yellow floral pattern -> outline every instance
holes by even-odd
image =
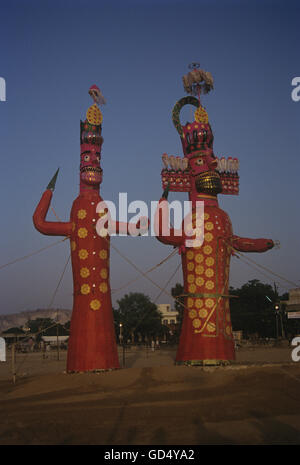
[[[85,238],[88,234],[88,232],[86,228],[83,227],[78,229],[78,234],[79,238]]]
[[[84,260],[87,259],[88,255],[88,251],[85,249],[80,249],[78,253],[80,259]]]
[[[90,293],[90,286],[87,284],[83,284],[81,287],[81,294],[82,294],[86,295]]]
[[[88,268],[84,267],[80,269],[80,273],[81,277],[86,278],[90,275],[90,272]]]
[[[100,249],[99,256],[100,258],[104,260],[107,259],[108,255],[107,250],[103,249],[101,251]]]
[[[84,219],[86,217],[87,213],[85,209],[80,209],[77,214],[78,218],[80,219]]]
[[[106,293],[108,291],[108,287],[107,283],[104,282],[100,284],[99,288],[102,293]]]
[[[97,299],[95,299],[91,301],[90,304],[90,308],[93,310],[98,310],[101,306],[101,302]]]
[[[101,269],[100,274],[101,278],[106,279],[107,279],[108,275],[108,270],[106,268],[102,268],[104,269]]]

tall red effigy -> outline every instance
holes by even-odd
[[[192,64],[190,72],[183,77],[184,88],[189,95],[180,99],[173,108],[172,119],[181,140],[184,157],[163,154],[162,158],[164,166],[161,174],[164,193],[160,201],[156,216],[156,226],[157,238],[163,243],[178,247],[181,255],[184,286],[184,312],[179,344],[175,362],[196,365],[212,365],[225,364],[235,359],[235,354],[230,312],[229,280],[230,260],[235,250],[245,252],[265,252],[274,246],[272,239],[252,239],[239,237],[233,234],[230,218],[219,206],[218,199],[219,194],[239,195],[239,178],[238,174],[239,162],[237,158],[216,157],[213,151],[213,134],[205,108],[201,104],[200,95],[213,89],[213,79],[210,73],[200,69],[199,64]],[[167,196],[169,192],[187,192],[191,203],[191,211],[184,220],[181,229],[168,228],[169,221]],[[180,121],[180,112],[185,105],[192,105],[196,108],[193,121],[182,125]],[[200,200],[204,209],[196,208]]]
[[[72,206],[69,222],[54,222],[46,221],[46,216],[50,206],[57,175],[51,180],[36,209],[33,216],[34,225],[39,232],[48,235],[68,236],[70,240],[73,277],[74,298],[69,341],[68,345],[67,372],[81,372],[103,370],[119,368],[119,363],[113,318],[109,272],[110,237],[104,229],[102,235],[97,234],[96,227],[97,221],[106,211],[96,212],[97,205],[102,201],[99,190],[102,179],[102,170],[100,166],[102,142],[102,114],[97,104],[105,103],[99,88],[94,85],[88,90],[95,103],[87,111],[85,121],[80,121],[80,191]]]

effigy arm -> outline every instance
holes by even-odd
[[[269,239],[262,238],[256,239],[244,238],[237,236],[234,235],[232,238],[232,245],[235,250],[242,252],[264,252],[273,248],[274,244],[273,240]]]
[[[54,222],[46,221],[46,217],[49,209],[53,193],[51,189],[47,189],[43,194],[41,198],[39,203],[36,208],[33,217],[33,222],[36,229],[41,233],[46,235],[50,235],[67,236],[71,234],[72,225],[71,222]]]

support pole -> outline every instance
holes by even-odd
[[[13,343],[12,344],[12,376],[13,384],[17,383],[16,382],[16,370],[15,355],[16,355],[15,348],[16,350],[15,344],[16,346],[15,342]]]

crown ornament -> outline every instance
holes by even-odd
[[[169,191],[184,192],[190,192],[191,188],[191,182],[189,164],[189,160],[194,156],[198,156],[202,152],[212,151],[214,138],[206,109],[202,106],[200,98],[201,94],[206,94],[213,89],[213,80],[212,75],[208,72],[201,70],[199,63],[193,63],[188,67],[192,70],[186,75],[182,77],[185,91],[191,95],[181,98],[174,106],[172,112],[172,120],[181,140],[184,156],[183,158],[170,155],[169,157],[165,152],[162,156],[163,166],[161,173],[163,191],[168,187]],[[238,172],[239,166],[239,162],[237,158],[227,157],[222,156],[220,157],[215,157],[217,161],[217,166],[216,170],[220,176],[222,188],[221,194],[238,195],[239,191],[239,177]],[[191,105],[195,107],[194,117],[194,121],[182,125],[180,119],[180,112],[185,105]]]

